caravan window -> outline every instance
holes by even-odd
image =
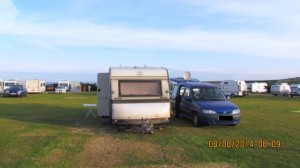
[[[229,87],[227,86],[223,86],[223,89],[229,89]]]
[[[162,81],[119,81],[119,90],[120,96],[160,96],[162,95],[161,82]]]

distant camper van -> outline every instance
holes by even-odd
[[[291,89],[289,85],[287,84],[289,83],[282,83],[280,84],[276,84],[271,86],[271,94],[275,96],[281,95],[285,96],[289,96],[291,92]]]
[[[57,89],[58,88],[63,88],[67,91],[70,91],[70,82],[66,80],[60,80],[58,83]]]
[[[112,124],[121,125],[142,125],[144,120],[149,120],[152,124],[169,123],[170,113],[169,77],[167,69],[163,68],[149,67],[111,67],[108,73],[98,73],[98,86],[97,90],[98,94],[98,110],[97,114],[102,118],[108,118]]]
[[[291,94],[290,92],[291,97],[298,96],[300,96],[300,84],[291,84],[290,86],[291,90]]]
[[[240,80],[225,80],[220,82],[220,88],[223,92],[225,96],[232,96],[230,97],[242,96],[242,97],[247,95],[247,86],[245,82],[246,81]]]
[[[9,81],[4,81],[4,90],[6,90],[11,87],[11,86],[20,84],[19,81],[15,80],[7,80]]]

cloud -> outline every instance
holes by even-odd
[[[15,20],[10,24],[3,24],[4,20],[0,21],[0,34],[19,38],[34,46],[50,48],[54,48],[57,46],[68,46],[91,47],[96,46],[118,48],[149,49],[164,49],[178,51],[188,51],[236,54],[259,57],[270,57],[281,58],[300,59],[299,55],[300,51],[300,43],[298,36],[293,36],[293,34],[287,34],[279,35],[267,33],[256,30],[210,30],[198,28],[188,28],[163,30],[144,28],[137,28],[122,24],[114,24],[114,25],[95,23],[87,21],[41,22],[36,22],[16,19],[18,12],[11,1],[4,0],[0,6],[9,10],[3,14],[9,16],[10,20]],[[230,1],[224,5],[224,3],[215,3],[220,1],[207,2],[189,1],[195,3],[208,6],[215,9],[220,9],[224,11],[232,11],[234,13],[241,13],[245,15],[253,15],[258,16],[263,13],[266,6],[262,7],[258,6],[257,15],[247,11],[247,7],[252,9],[260,3],[257,1],[251,5],[250,3],[241,3],[234,1]],[[266,13],[270,13],[273,9],[268,7]]]
[[[7,23],[13,21],[19,12],[18,11],[14,5],[12,1],[13,0],[1,0],[0,3],[0,23],[6,22]]]

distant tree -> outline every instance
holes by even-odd
[[[97,91],[97,87],[96,83],[81,83],[81,89],[83,92],[88,91],[88,86],[91,86],[91,91]]]

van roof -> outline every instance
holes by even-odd
[[[217,87],[218,89],[219,85],[208,83],[194,82],[187,83],[185,82],[181,82],[180,84],[179,82],[179,86],[181,84],[186,86],[197,87]]]
[[[170,78],[170,81],[173,81],[178,83],[181,82],[187,82],[185,81],[190,82],[201,82],[199,80],[195,78],[190,78],[189,80],[185,80],[183,77],[180,77],[176,78]]]

